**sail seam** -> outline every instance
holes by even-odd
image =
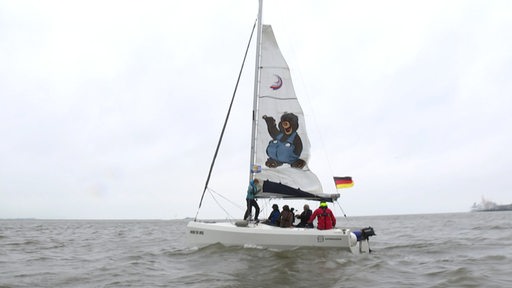
[[[295,100],[298,98],[286,98],[278,97],[267,95],[262,95],[264,96],[260,96],[260,98],[268,98],[278,100]]]

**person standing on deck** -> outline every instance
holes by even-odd
[[[323,200],[320,204],[320,207],[315,210],[311,216],[308,222],[308,224],[313,223],[314,219],[318,217],[317,222],[317,229],[321,230],[325,230],[332,229],[335,227],[336,223],[336,219],[334,216],[333,212],[327,207],[327,203]]]
[[[255,195],[261,191],[261,187],[259,185],[259,180],[257,179],[253,179],[255,180],[251,180],[247,191],[246,201],[247,205],[247,209],[244,215],[244,220],[250,220],[248,219],[250,216],[252,211],[252,207],[256,208],[255,209],[255,215],[254,219],[255,221],[259,221],[258,217],[260,212],[260,209],[255,198]]]

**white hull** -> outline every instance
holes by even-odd
[[[191,247],[202,247],[216,243],[220,243],[226,246],[241,246],[258,247],[283,250],[294,249],[300,247],[317,247],[336,248],[354,253],[370,253],[368,240],[364,240],[358,241],[356,235],[348,229],[339,229],[323,230],[304,228],[283,228],[262,224],[254,224],[250,223],[247,227],[239,227],[232,223],[226,222],[198,222],[190,221],[187,226],[187,232],[188,242]]]

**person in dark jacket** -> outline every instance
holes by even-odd
[[[298,227],[307,227],[308,220],[309,220],[312,214],[313,213],[308,204],[305,204],[303,209],[304,209],[302,213],[301,214],[296,216],[301,221],[295,226]]]
[[[285,228],[292,227],[292,223],[294,218],[293,211],[292,213],[288,205],[284,205],[281,213],[280,220],[280,227]]]
[[[336,223],[336,219],[333,214],[331,210],[327,207],[327,203],[325,202],[320,202],[320,207],[315,210],[308,221],[308,224],[311,223],[318,217],[317,222],[317,229],[321,230],[325,230],[332,229],[335,227]]]
[[[270,225],[279,226],[280,218],[280,213],[279,208],[277,204],[273,204],[272,207],[273,209],[267,220],[266,220],[262,223]]]

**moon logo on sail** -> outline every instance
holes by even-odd
[[[275,74],[273,75],[277,77],[277,81],[273,83],[274,84],[269,87],[273,89],[273,90],[277,90],[280,89],[283,83],[281,77],[278,75]]]

